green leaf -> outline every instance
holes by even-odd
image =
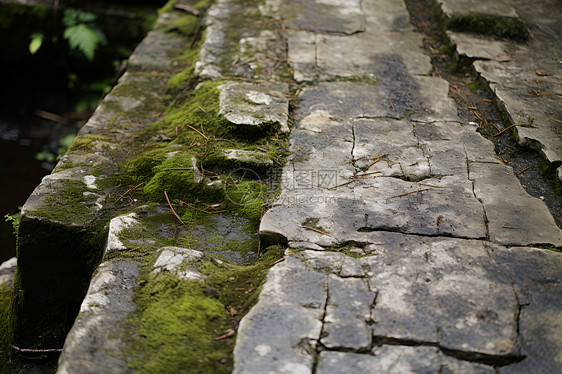
[[[31,41],[29,45],[29,50],[32,55],[36,53],[38,51],[42,44],[44,38],[44,34],[39,32],[38,32],[31,34]]]
[[[94,54],[99,41],[98,37],[93,29],[88,26],[84,24],[79,24],[65,30],[63,35],[65,39],[67,39],[71,48],[80,50],[91,62],[94,58]]]
[[[78,24],[81,23],[93,22],[96,18],[95,14],[90,12],[79,10],[72,8],[68,8],[64,10],[63,17],[62,21],[66,28],[69,28]]]

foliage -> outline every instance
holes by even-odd
[[[100,29],[95,25],[96,15],[92,13],[71,8],[64,9],[62,23],[65,28],[63,34],[63,38],[67,40],[70,48],[81,53],[91,62],[94,58],[96,49],[99,45],[103,45],[107,43],[106,37]],[[44,34],[40,32],[36,32],[31,35],[31,41],[29,45],[29,50],[31,54],[35,54],[41,47],[45,38]],[[59,39],[55,36],[51,39],[55,42]]]
[[[21,209],[22,207],[21,206],[17,208],[19,209],[18,213],[12,214],[13,215],[7,214],[5,216],[5,221],[11,223],[13,227],[13,232],[16,237],[18,235],[17,234],[20,222],[21,213]]]

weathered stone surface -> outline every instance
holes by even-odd
[[[149,32],[147,36],[143,40],[135,50],[135,51],[129,58],[129,65],[133,68],[150,70],[163,70],[170,67],[170,62],[167,56],[170,50],[181,48],[184,42],[183,38],[176,36],[172,33],[167,33],[158,30],[154,30]]]
[[[375,39],[365,34],[358,34],[350,36],[324,35],[310,33],[302,31],[288,33],[289,55],[289,62],[293,68],[295,81],[309,81],[318,78],[322,80],[328,80],[338,77],[355,77],[373,79],[384,77],[384,70],[396,70],[398,74],[426,75],[431,71],[431,64],[428,56],[423,53],[420,35],[414,32],[402,33],[395,32],[379,33]]]
[[[180,247],[163,247],[158,250],[160,253],[153,266],[154,270],[151,273],[157,273],[165,271],[170,271],[178,278],[184,280],[200,280],[206,277],[193,267],[189,267],[189,263],[202,257],[202,252]]]
[[[406,373],[415,373],[458,372],[476,374],[494,373],[496,371],[491,367],[467,362],[444,356],[434,347],[383,346],[374,350],[372,355],[347,352],[336,352],[324,351],[320,354],[317,374],[363,374],[380,372],[401,374]]]
[[[562,230],[556,224],[544,202],[527,194],[513,173],[512,169],[504,165],[485,163],[469,162],[469,178],[474,181],[474,193],[477,198],[482,201],[488,222],[489,238],[494,242],[509,245],[545,244],[562,246]]]
[[[513,42],[492,40],[483,36],[465,33],[446,31],[447,36],[455,46],[458,55],[473,58],[488,60],[494,60],[502,62],[510,61],[512,58],[513,48],[518,48],[517,44]]]
[[[450,17],[473,14],[477,14],[498,17],[509,17],[514,18],[518,17],[517,13],[513,7],[506,2],[502,1],[491,2],[479,0],[436,0],[441,4],[443,12]]]
[[[273,372],[286,374],[311,372],[315,345],[320,336],[326,299],[327,278],[324,274],[308,270],[303,263],[291,256],[282,263],[272,268],[263,287],[258,304],[251,310],[241,322],[234,352],[235,358],[235,365],[233,373]],[[281,323],[272,323],[272,321],[284,321]]]
[[[232,81],[218,87],[221,91],[220,98],[220,113],[230,122],[236,125],[245,126],[260,126],[270,124],[276,124],[281,127],[281,131],[285,132],[289,131],[288,122],[288,87],[286,83],[272,82],[261,82],[257,83],[237,82]]]
[[[514,247],[507,249],[491,247],[490,253],[498,268],[498,272],[504,273],[512,279],[520,307],[519,312],[519,330],[522,354],[528,357],[524,361],[500,368],[500,373],[521,373],[539,371],[547,373],[560,371],[562,367],[562,343],[559,337],[562,330],[562,292],[560,272],[562,265],[562,255],[555,252],[526,247]]]
[[[235,149],[224,150],[224,156],[226,160],[235,162],[241,164],[248,165],[252,165],[260,167],[269,166],[273,166],[273,160],[270,159],[268,155],[262,152],[256,151],[251,151]]]
[[[276,18],[283,17],[287,28],[304,29],[317,32],[352,34],[360,32],[365,29],[364,16],[360,0],[267,0],[264,6],[261,8],[264,15],[270,16]]]
[[[57,373],[61,374],[72,373],[121,373],[126,372],[126,358],[123,354],[126,339],[122,339],[124,334],[128,334],[126,319],[129,314],[135,310],[136,306],[133,300],[133,294],[138,274],[138,264],[130,260],[117,259],[105,262],[98,267],[98,271],[91,282],[88,294],[82,303],[79,316],[69,333],[66,339],[63,351],[60,357]]]
[[[376,304],[373,310],[374,336],[405,341],[437,343],[443,348],[470,353],[497,356],[517,355],[517,299],[510,282],[503,274],[497,274],[483,242],[467,242],[460,240],[405,239],[401,246],[395,245],[378,250],[379,255],[363,259],[370,267],[370,287],[378,291]]]
[[[8,284],[9,288],[13,287],[12,286],[17,266],[17,259],[18,258],[14,257],[0,264],[0,284]]]
[[[562,140],[560,136],[560,123],[556,121],[562,114],[560,110],[560,97],[562,93],[560,89],[559,56],[561,51],[559,43],[553,43],[553,36],[560,33],[560,9],[542,3],[532,4],[518,0],[511,0],[502,4],[515,8],[529,22],[529,28],[533,33],[533,37],[526,43],[491,40],[487,38],[463,33],[451,32],[446,33],[455,45],[458,54],[484,61],[475,61],[473,66],[494,95],[498,105],[506,114],[513,124],[519,124],[513,131],[521,145],[536,149],[550,162],[556,165],[562,161]],[[501,4],[497,2],[493,5]]]
[[[329,277],[329,292],[323,331],[324,336],[320,341],[326,348],[346,348],[356,350],[369,349],[371,342],[371,328],[367,324],[370,318],[370,309],[375,299],[376,294],[370,291],[365,281],[361,279],[341,278],[332,274]],[[349,303],[350,298],[353,302]]]
[[[504,64],[494,61],[478,61],[474,63],[475,69],[483,78],[497,97],[499,104],[506,112],[514,124],[519,124],[516,130],[517,137],[520,144],[536,149],[548,160],[553,163],[562,162],[562,139],[559,135],[560,125],[555,119],[562,117],[562,110],[560,104],[560,97],[562,93],[560,82],[562,78],[559,74],[544,76],[537,75],[536,64]],[[550,69],[557,69],[551,65]]]
[[[366,19],[367,32],[376,32],[381,30],[396,31],[412,31],[412,26],[410,23],[410,16],[408,11],[404,2],[400,1],[386,0],[363,0],[361,5]]]

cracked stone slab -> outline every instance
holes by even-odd
[[[362,0],[267,0],[261,10],[264,15],[277,19],[284,18],[285,28],[304,29],[316,32],[341,33],[344,34],[354,34],[365,30],[365,16],[361,4]]]
[[[320,341],[326,348],[346,348],[356,350],[360,350],[369,349],[371,342],[371,329],[367,322],[370,318],[370,309],[375,299],[376,294],[370,291],[365,281],[361,279],[342,278],[330,273],[328,281],[329,296],[328,301],[323,332],[324,336]]]
[[[79,314],[72,328],[66,338],[62,354],[59,359],[57,374],[78,373],[82,374],[103,372],[110,373],[121,373],[126,371],[126,358],[121,354],[125,348],[125,342],[118,333],[125,333],[127,316],[137,308],[134,299],[134,290],[137,285],[136,280],[139,271],[137,262],[129,260],[119,259],[105,262],[100,265],[96,274],[92,280],[86,297],[82,303]]]
[[[455,46],[458,55],[464,56],[475,59],[496,60],[494,61],[506,62],[512,60],[513,49],[525,48],[513,42],[494,40],[478,35],[448,31],[446,31],[447,36]]]
[[[520,307],[519,330],[522,354],[526,355],[527,359],[521,362],[500,368],[500,373],[519,373],[538,372],[553,373],[562,371],[562,343],[559,338],[562,331],[562,280],[560,274],[562,267],[562,255],[556,252],[526,247],[513,247],[508,249],[498,248],[493,248],[490,252],[500,272],[508,274],[513,281]]]
[[[363,374],[384,372],[391,374],[414,373],[438,373],[442,372],[480,374],[491,374],[495,373],[494,367],[459,360],[445,356],[435,347],[424,347],[390,346],[386,345],[373,350],[372,354],[361,354],[349,352],[342,352],[324,351],[320,353],[317,374]]]
[[[510,167],[502,164],[470,162],[469,167],[469,178],[474,181],[474,192],[477,198],[482,201],[488,222],[489,237],[493,242],[507,245],[517,245],[544,244],[562,247],[562,231],[556,224],[551,214],[543,201],[528,194],[524,189]]]
[[[551,163],[562,163],[562,138],[559,133],[562,128],[557,120],[562,117],[561,97],[562,93],[562,75],[556,74],[545,76],[538,76],[535,65],[522,65],[504,64],[493,61],[476,61],[473,66],[487,83],[496,96],[496,100],[508,115],[512,123],[525,125],[516,127],[516,132],[519,144],[533,148],[540,152]],[[551,67],[555,72],[560,69]]]
[[[518,308],[517,299],[509,278],[496,272],[484,242],[456,240],[417,238],[402,238],[394,245],[377,246],[378,255],[363,259],[370,268],[369,275],[370,288],[377,291],[377,301],[371,315],[375,323],[373,333],[375,338],[433,343],[447,349],[486,356],[518,356],[517,333],[517,318]]]
[[[457,110],[455,104],[448,96],[448,82],[435,77],[420,77],[412,76],[399,66],[399,62],[393,59],[389,59],[386,64],[377,68],[377,84],[371,84],[359,82],[321,82],[314,86],[304,88],[299,96],[298,119],[316,112],[323,112],[328,114],[331,119],[338,118],[342,120],[365,118],[407,118],[413,121],[423,122],[446,121],[458,121]],[[317,133],[322,125],[317,125]]]
[[[366,18],[367,32],[377,32],[381,30],[390,31],[412,31],[412,26],[410,23],[410,15],[404,2],[391,0],[362,0],[362,7]]]
[[[358,34],[349,36],[323,35],[299,31],[288,33],[289,62],[293,68],[295,80],[300,81],[310,81],[318,77],[323,80],[328,80],[338,77],[360,77],[372,79],[385,78],[381,73],[381,69],[400,70],[396,74],[428,75],[432,68],[429,57],[424,53],[422,41],[420,34],[413,32],[389,32],[377,33],[376,38],[369,34]]]
[[[327,279],[325,274],[307,269],[301,261],[290,256],[283,262],[271,268],[261,291],[257,305],[243,318],[240,324],[234,353],[235,361],[233,373],[273,372],[287,374],[311,372],[314,360],[313,355],[316,343],[320,337],[326,300]]]
[[[230,81],[220,86],[220,113],[230,122],[236,125],[245,126],[260,126],[272,123],[278,124],[283,132],[289,132],[288,121],[288,114],[289,110],[288,99],[288,84],[279,82],[261,82],[255,83]]]

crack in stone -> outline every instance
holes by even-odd
[[[484,222],[486,231],[486,235],[485,240],[490,241],[489,222],[487,215],[486,208],[482,199],[477,196],[475,189],[475,180],[471,178],[471,174],[470,170],[468,153],[467,153],[466,149],[464,150],[466,163],[467,172],[467,176],[468,180],[472,182],[472,191],[473,195],[479,202],[481,204],[484,216]]]
[[[322,337],[325,332],[324,330],[326,322],[325,321],[327,313],[327,310],[330,298],[329,279],[329,274],[326,274],[326,296],[323,313],[321,320],[322,325],[318,339],[316,343],[315,349],[313,353],[313,362],[311,370],[311,374],[315,374],[317,370],[319,358],[320,351],[327,349],[325,348],[321,342]]]
[[[443,232],[434,234],[412,233],[401,231],[405,228],[395,227],[382,226],[376,228],[366,226],[368,227],[362,227],[357,230],[359,232],[388,232],[399,233],[405,235],[427,237],[433,237],[437,238],[441,237],[446,238],[453,238],[471,240],[487,240],[488,237],[484,238],[480,237],[471,237],[455,235],[453,233],[449,233]]]
[[[520,362],[527,357],[523,355],[493,355],[477,352],[456,350],[443,347],[438,342],[432,342],[412,340],[382,336],[374,336],[371,350],[384,345],[411,346],[415,347],[419,346],[436,347],[444,354],[451,357],[465,361],[474,362],[497,367],[509,365],[515,363]]]

